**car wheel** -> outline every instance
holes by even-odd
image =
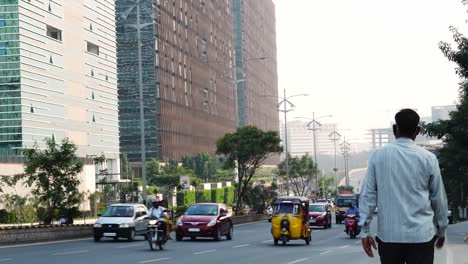
[[[227,240],[232,240],[233,234],[233,227],[231,224],[230,229],[229,233],[226,235]]]
[[[271,222],[272,220],[273,219],[268,219],[268,222]]]
[[[135,231],[133,228],[130,232],[129,236],[128,237],[128,241],[134,241],[135,239]]]
[[[279,240],[278,239],[274,239],[274,245],[277,245]]]
[[[306,239],[305,238],[306,245],[309,245],[311,241],[311,235],[310,233]]]
[[[98,242],[102,239],[101,238],[100,236],[96,236],[95,234],[94,239],[95,240],[93,241]]]
[[[183,240],[183,236],[181,235],[177,235],[176,233],[176,241],[182,241]]]
[[[219,227],[216,229],[216,234],[214,236],[214,240],[217,241],[221,240],[221,231]]]
[[[336,220],[336,224],[339,224],[340,223],[339,220]]]

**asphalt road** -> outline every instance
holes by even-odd
[[[311,245],[307,246],[303,240],[292,241],[286,246],[274,246],[270,232],[270,224],[266,221],[235,226],[234,236],[232,241],[224,240],[217,242],[210,239],[185,240],[181,242],[169,241],[164,250],[150,251],[146,242],[141,239],[133,242],[105,240],[96,243],[89,239],[57,243],[24,246],[0,247],[0,264],[23,263],[39,264],[43,263],[90,264],[94,263],[111,264],[125,263],[132,264],[155,263],[251,263],[259,264],[264,263],[272,264],[315,263],[320,262],[324,263],[378,263],[378,257],[372,259],[367,257],[362,250],[359,239],[349,239],[343,231],[343,225],[333,225],[332,229],[323,230],[318,228],[313,229]],[[437,252],[437,259],[434,263],[468,263],[468,244],[464,244],[462,232],[468,227],[468,222],[451,225],[449,231],[457,236],[456,243],[450,245],[450,253],[447,249]],[[457,258],[451,262],[450,255]]]

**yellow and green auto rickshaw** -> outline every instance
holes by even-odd
[[[291,240],[303,239],[309,246],[311,239],[311,230],[309,227],[309,200],[305,197],[281,197],[276,199],[273,206],[272,227],[271,232],[274,240],[274,244],[277,245],[279,241],[284,245]]]

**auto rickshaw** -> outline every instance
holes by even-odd
[[[274,244],[277,245],[280,240],[283,246],[290,240],[304,239],[308,246],[311,240],[311,230],[309,226],[309,200],[305,197],[281,197],[276,199],[273,206],[272,227],[271,232],[274,240]]]

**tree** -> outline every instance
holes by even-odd
[[[329,177],[323,176],[325,177],[320,177],[318,181],[318,185],[320,196],[320,197],[324,197],[328,195],[328,193],[331,193],[330,187],[333,183],[334,181],[334,177]]]
[[[50,224],[54,216],[54,211],[61,208],[68,209],[80,203],[81,196],[78,189],[80,182],[77,176],[83,169],[83,165],[78,159],[76,153],[77,147],[66,138],[58,145],[53,138],[46,139],[46,149],[41,150],[36,144],[34,148],[24,150],[24,155],[27,160],[25,164],[25,172],[24,176],[26,185],[32,188],[32,194],[38,197],[40,202],[46,205],[47,215],[43,222],[46,224]]]
[[[124,179],[129,179],[131,178],[133,174],[133,170],[129,164],[128,157],[127,159],[127,154],[123,153],[120,154],[121,166],[121,178]]]
[[[262,165],[267,158],[276,153],[281,153],[283,148],[280,144],[281,141],[276,131],[264,131],[253,126],[246,126],[239,128],[233,133],[228,133],[216,141],[217,149],[216,153],[226,157],[225,168],[234,168],[237,161],[238,176],[237,197],[237,210],[242,209],[243,198],[249,183],[256,170]]]
[[[205,152],[201,152],[192,157],[186,156],[182,158],[182,166],[183,168],[192,170],[195,176],[202,179],[207,180],[211,179],[215,176],[217,169],[217,161],[215,157],[211,156]]]
[[[146,166],[147,168],[147,179],[148,185],[156,185],[157,177],[159,177],[161,174],[161,169],[159,161],[153,158],[148,162]]]
[[[309,185],[318,171],[316,166],[312,158],[309,154],[304,155],[300,157],[291,157],[288,153],[289,157],[289,179],[294,191],[296,195],[303,196],[307,194]],[[285,160],[278,165],[279,174],[284,177],[286,177]]]
[[[453,49],[450,44],[443,42],[439,42],[439,47],[448,60],[457,63],[456,72],[461,79],[459,86],[459,103],[456,107],[456,110],[450,113],[450,119],[437,121],[427,124],[423,124],[422,129],[423,134],[430,136],[434,136],[444,141],[444,145],[438,154],[438,158],[448,199],[456,205],[463,205],[465,196],[468,191],[468,107],[468,39],[452,26],[450,30],[453,34],[453,39],[457,45],[457,49]]]
[[[246,194],[245,199],[246,204],[248,204],[255,212],[259,213],[263,213],[267,205],[272,203],[272,202],[276,197],[276,190],[271,187],[267,187],[263,185],[257,185],[254,187],[252,187],[252,184],[249,184],[248,191]]]

